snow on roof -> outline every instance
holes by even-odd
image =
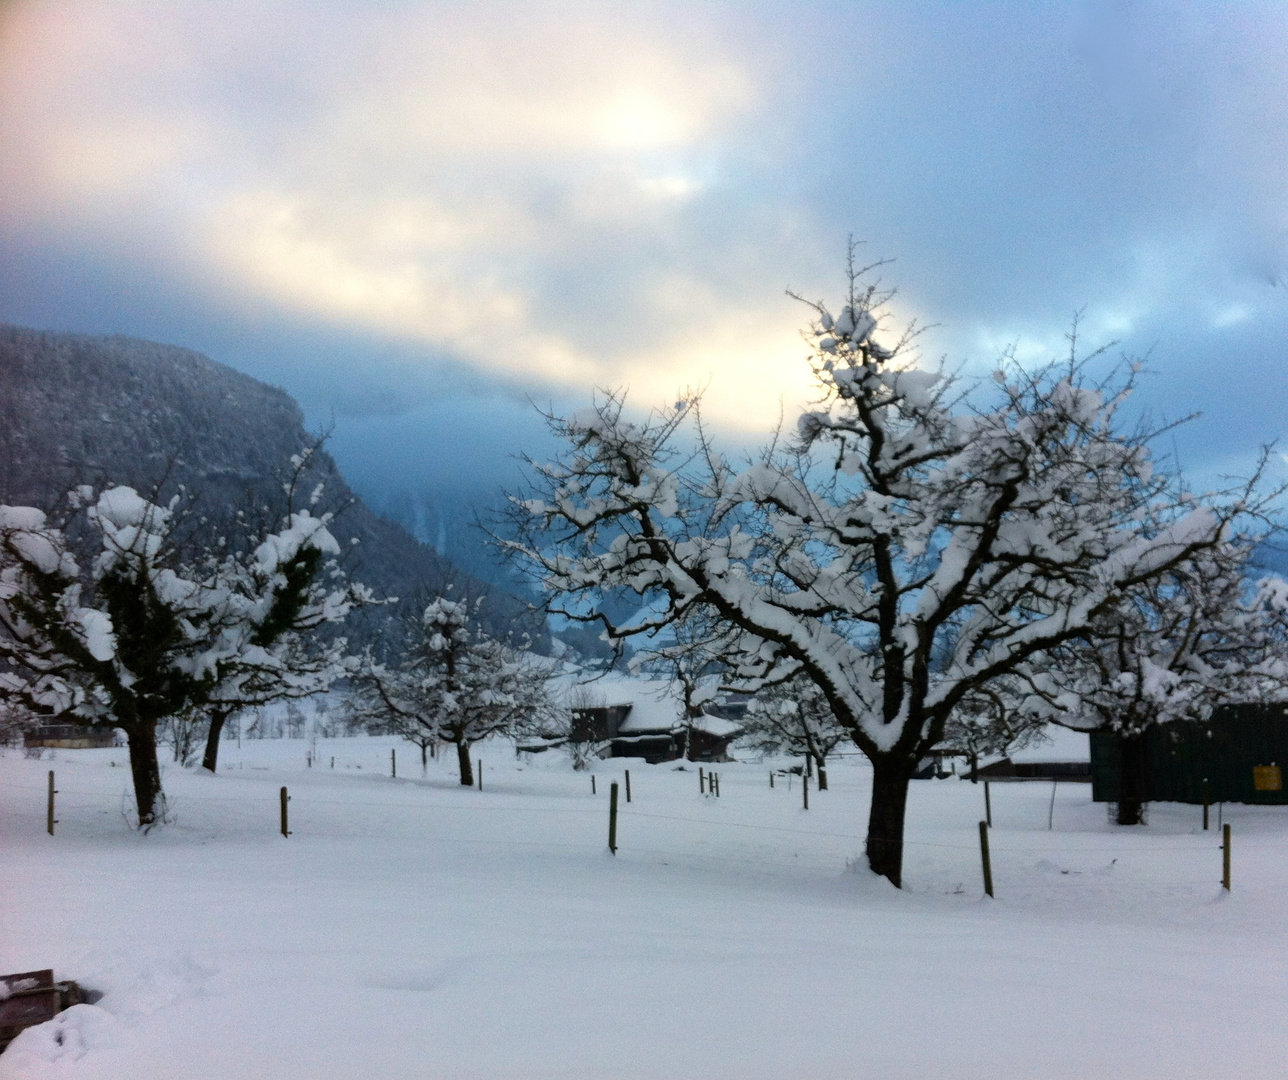
[[[1085,732],[1077,732],[1066,728],[1050,725],[1045,730],[1043,739],[1024,749],[1012,752],[1009,756],[1013,762],[1088,762],[1090,758],[1090,746],[1089,735]]]
[[[668,732],[685,724],[682,692],[678,681],[634,676],[613,672],[586,682],[579,682],[575,675],[561,676],[551,681],[555,697],[567,708],[600,708],[627,705],[632,707],[618,730],[624,735],[636,735],[649,732]],[[742,724],[705,714],[692,722],[694,727],[716,737],[729,737],[742,730]]]
[[[695,718],[692,722],[693,727],[706,733],[719,738],[732,737],[743,730],[743,726],[733,721],[723,718],[704,713],[701,717]]]
[[[600,708],[628,705],[633,706],[623,729],[668,730],[677,724],[682,713],[682,697],[677,684],[667,680],[633,676],[614,672],[584,681],[576,671],[553,678],[549,684],[553,695],[560,704],[569,708]]]
[[[683,723],[681,702],[669,696],[660,699],[655,697],[643,696],[636,698],[629,713],[618,729],[624,734],[637,734],[642,732],[669,731]]]

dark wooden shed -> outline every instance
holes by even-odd
[[[24,736],[24,745],[29,748],[37,748],[41,747],[67,749],[108,748],[113,747],[117,744],[116,730],[110,727],[75,724],[46,724],[28,731]]]
[[[1203,802],[1203,781],[1207,779],[1209,800],[1255,804],[1288,804],[1288,795],[1283,782],[1283,769],[1288,766],[1288,704],[1230,706],[1218,709],[1208,723],[1178,722],[1149,729],[1145,737],[1145,801]],[[1093,800],[1107,802],[1118,800],[1121,753],[1116,735],[1106,732],[1092,732],[1090,745]]]

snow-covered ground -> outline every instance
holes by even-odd
[[[953,779],[913,785],[903,892],[858,869],[870,774],[855,757],[835,762],[831,787],[802,810],[799,779],[768,788],[768,765],[723,764],[719,800],[699,794],[696,771],[618,761],[597,766],[598,794],[555,753],[520,762],[505,744],[483,747],[483,791],[458,788],[450,755],[422,773],[412,747],[383,738],[320,741],[319,768],[307,768],[305,740],[226,742],[220,776],[166,769],[174,822],[143,837],[128,827],[126,751],[61,751],[39,762],[10,749],[0,759],[0,972],[47,967],[103,992],[102,1000],[22,1035],[0,1059],[0,1077],[187,1078],[823,1078],[1196,1077],[1276,1074],[1288,1048],[1283,1017],[1288,995],[1288,808],[1224,807],[1233,828],[1234,892],[1222,893],[1217,833],[1201,833],[1198,808],[1155,804],[1147,829],[1116,830],[1085,784],[1059,785],[1049,832],[1050,784],[992,784],[995,900],[982,899],[977,824],[983,813],[983,787]],[[622,806],[617,857],[606,852],[608,782],[630,767],[634,801]],[[59,791],[57,836],[45,834],[46,776],[55,768]],[[279,788],[290,788],[291,838],[278,835]],[[398,746],[399,778],[389,777],[389,747]]]

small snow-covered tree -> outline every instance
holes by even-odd
[[[848,730],[837,721],[825,696],[814,682],[797,676],[785,683],[764,688],[748,704],[745,719],[747,734],[754,746],[763,752],[805,757],[818,769],[820,790],[827,789],[826,762],[837,746],[848,740]]]
[[[1033,744],[1042,738],[1042,733],[1050,718],[1029,708],[1029,692],[1013,678],[1003,678],[981,687],[965,697],[949,716],[944,728],[943,745],[966,756],[971,782],[978,782],[978,765],[982,757],[995,754],[1005,755]]]
[[[795,440],[780,440],[746,468],[725,461],[699,430],[697,453],[678,445],[677,433],[695,411],[691,400],[634,422],[617,395],[552,426],[568,447],[562,459],[535,467],[534,491],[514,500],[511,549],[543,584],[555,609],[569,618],[600,623],[611,641],[654,632],[699,610],[739,635],[734,681],[750,692],[800,675],[817,686],[874,770],[866,849],[871,870],[900,884],[907,786],[919,760],[941,739],[949,717],[968,695],[1004,676],[1027,672],[1042,654],[1085,633],[1136,588],[1219,540],[1225,512],[1178,501],[1150,458],[1147,431],[1125,429],[1117,414],[1132,384],[1093,384],[1077,356],[1034,372],[1004,362],[991,392],[916,365],[909,333],[890,347],[875,340],[883,297],[852,270],[848,297],[835,318],[820,302],[806,336],[823,401],[801,417]],[[599,602],[606,592],[623,587],[641,596],[638,618],[614,621]]]
[[[1252,701],[1281,700],[1288,688],[1288,583],[1274,576],[1253,582],[1248,574],[1257,536],[1229,533],[1221,542],[1174,565],[1167,573],[1141,583],[1100,616],[1087,636],[1070,641],[1049,653],[1048,662],[1033,672],[1024,704],[1032,716],[1078,730],[1100,730],[1116,734],[1120,753],[1119,825],[1143,824],[1146,780],[1145,739],[1148,729],[1180,720],[1206,721],[1218,706]],[[1245,511],[1256,509],[1246,498],[1240,502]]]
[[[474,784],[470,748],[477,742],[492,735],[513,733],[528,724],[539,726],[553,709],[545,690],[547,671],[529,655],[526,642],[516,645],[490,636],[477,620],[482,598],[473,602],[439,597],[425,607],[417,633],[412,636],[401,661],[393,667],[368,661],[357,681],[358,695],[354,713],[386,730],[402,735],[421,746],[423,764],[432,741],[456,745],[462,786]]]
[[[86,487],[73,493],[74,526],[96,537],[98,552],[90,568],[80,567],[63,530],[50,524],[44,512],[28,507],[0,507],[0,697],[40,714],[121,728],[127,736],[140,826],[154,825],[163,796],[157,754],[157,727],[167,718],[203,709],[237,681],[289,676],[279,644],[289,629],[339,621],[368,595],[360,586],[339,584],[327,591],[312,580],[324,559],[340,552],[323,519],[294,512],[281,530],[263,537],[251,555],[210,555],[186,564],[171,543],[175,504],[159,506],[126,487],[114,487],[96,497]]]

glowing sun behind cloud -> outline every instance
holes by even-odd
[[[796,327],[802,315],[781,297],[792,268],[751,267],[735,226],[709,230],[709,201],[738,187],[727,157],[755,115],[760,93],[740,58],[711,40],[677,41],[626,20],[491,8],[480,15],[449,6],[357,12],[324,6],[292,14],[255,4],[225,4],[217,17],[178,3],[139,4],[122,19],[93,3],[67,1],[22,6],[6,25],[0,132],[10,143],[0,174],[11,195],[0,215],[6,227],[78,228],[111,246],[125,232],[225,303],[253,311],[274,310],[407,343],[501,379],[565,388],[630,385],[635,401],[668,400],[680,387],[710,384],[707,409],[715,421],[760,429],[777,417],[780,397],[801,401],[808,390]]]

